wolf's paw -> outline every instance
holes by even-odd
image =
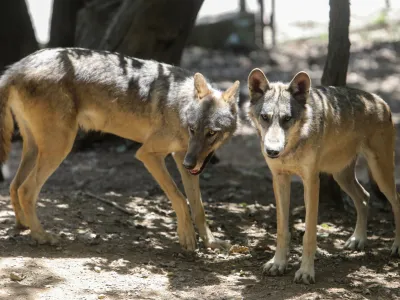
[[[190,251],[194,251],[196,248],[196,234],[193,225],[190,223],[185,223],[188,225],[184,226],[180,226],[178,223],[178,230],[177,230],[181,247],[185,250]]]
[[[363,251],[367,241],[367,237],[365,236],[358,236],[354,234],[345,242],[344,249],[356,250]]]
[[[274,258],[273,258],[263,265],[262,270],[263,274],[269,276],[273,276],[282,275],[285,273],[287,266],[287,261],[285,260],[278,260]]]
[[[393,243],[392,247],[391,248],[391,255],[394,256],[400,256],[400,241],[396,240]]]
[[[23,231],[29,229],[29,227],[25,225],[25,224],[20,221],[17,220],[15,224],[14,229],[16,231]]]
[[[15,213],[16,218],[15,225],[15,230],[18,231],[23,231],[30,228],[28,226],[23,213],[21,209],[20,211]]]
[[[304,268],[302,267],[295,273],[294,282],[297,283],[311,284],[315,283],[315,275],[314,268]]]
[[[41,245],[46,244],[53,245],[57,245],[59,242],[59,238],[57,235],[53,234],[43,231],[39,232],[31,232],[31,237],[35,240],[37,244]]]
[[[205,243],[206,248],[217,249],[225,250],[229,250],[231,247],[232,246],[230,242],[222,240],[215,238],[210,241],[206,242]]]

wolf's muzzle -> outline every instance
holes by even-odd
[[[279,156],[280,152],[280,151],[270,149],[266,149],[267,156],[271,158],[277,158]]]
[[[186,155],[183,162],[183,166],[187,169],[190,170],[194,168],[196,166],[197,162],[197,158],[193,156],[189,155]]]

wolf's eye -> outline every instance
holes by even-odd
[[[291,121],[292,117],[290,116],[285,116],[283,119],[283,120],[285,123]]]
[[[193,127],[190,126],[189,129],[190,133],[193,134],[194,134],[195,131]]]
[[[266,114],[261,114],[261,118],[265,121],[268,121],[269,120],[269,116]]]
[[[209,137],[210,135],[210,137],[215,135],[217,133],[215,131],[211,130],[209,130],[207,134]]]

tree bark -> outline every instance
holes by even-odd
[[[47,47],[69,47],[74,46],[75,39],[76,23],[78,11],[84,6],[84,0],[54,0],[53,3],[51,20],[50,27],[50,39]]]
[[[0,1],[0,45],[1,43],[0,52],[0,72],[2,72],[6,66],[15,62],[38,49],[38,45],[35,36],[31,21],[25,1],[26,0],[14,0],[12,1]]]
[[[328,53],[321,81],[322,85],[330,86],[345,86],[350,52],[349,30],[350,18],[350,5],[349,0],[329,0],[330,7],[329,36]],[[340,188],[331,175],[321,174],[320,187],[320,199],[322,199],[335,202],[338,206],[343,208],[343,203]]]
[[[260,35],[260,45],[263,49],[265,45],[264,38],[264,31],[265,27],[264,18],[264,0],[258,0],[259,8],[259,17]]]
[[[239,0],[239,4],[240,12],[244,13],[247,12],[246,1],[247,0]]]
[[[330,11],[329,34],[328,55],[325,64],[321,82],[324,85],[345,86],[350,52],[349,30],[350,18],[350,7],[349,0],[330,0]]]
[[[97,22],[97,29],[102,38],[96,40],[84,38],[92,35],[94,28],[88,30],[81,26],[78,28],[77,45],[92,48],[119,52],[127,55],[145,59],[152,59],[163,62],[172,64],[179,65],[184,46],[193,27],[199,10],[204,0],[123,0],[120,6],[116,11],[112,18],[104,18],[103,23],[108,24],[105,31],[101,24],[103,22]],[[81,11],[78,17],[78,22],[84,22],[95,6],[91,8],[88,7]]]

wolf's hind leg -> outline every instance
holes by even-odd
[[[153,177],[157,182],[168,198],[171,202],[174,210],[177,216],[178,228],[177,230],[181,246],[185,249],[190,251],[194,251],[196,247],[196,236],[193,224],[190,215],[185,197],[182,194],[171,177],[165,165],[165,155],[161,155],[146,151],[145,144],[136,152],[136,158],[142,162]]]
[[[214,249],[215,248],[224,248],[226,249],[230,247],[230,243],[226,241],[222,241],[215,238],[212,233],[207,223],[200,191],[199,176],[193,176],[183,167],[184,153],[178,152],[180,153],[174,153],[173,157],[176,163],[178,169],[181,175],[183,184],[185,191],[187,197],[191,206],[192,216],[199,232],[200,236],[204,242],[206,247]]]
[[[31,130],[37,146],[37,156],[34,166],[27,176],[23,183],[21,183],[17,190],[19,202],[23,210],[26,224],[30,229],[32,238],[40,244],[48,243],[53,244],[57,243],[57,238],[44,230],[37,216],[36,207],[37,199],[43,185],[58,167],[71,150],[78,128],[76,121],[70,120],[70,122],[62,121],[55,115],[47,118],[48,123],[37,118],[31,127]]]
[[[353,234],[347,241],[344,246],[345,248],[355,250],[363,250],[365,245],[367,241],[367,228],[368,208],[369,194],[361,185],[356,178],[355,169],[356,159],[352,163],[339,173],[333,174],[334,179],[339,185],[344,192],[348,194],[353,201],[356,209],[357,215],[357,219],[355,229]]]
[[[376,133],[369,141],[369,147],[365,149],[364,154],[373,177],[379,188],[389,201],[391,204],[394,216],[395,230],[395,238],[391,250],[391,254],[400,256],[400,200],[398,192],[397,194],[394,173],[394,167],[395,169],[394,160],[394,129],[391,127]]]
[[[35,164],[37,157],[38,151],[37,146],[31,133],[29,129],[25,126],[21,120],[19,123],[19,127],[20,133],[23,139],[23,146],[20,165],[19,166],[15,176],[11,183],[10,188],[11,203],[12,203],[15,214],[16,220],[15,228],[18,230],[26,229],[28,228],[22,208],[18,196],[18,189],[25,180],[33,168]]]

